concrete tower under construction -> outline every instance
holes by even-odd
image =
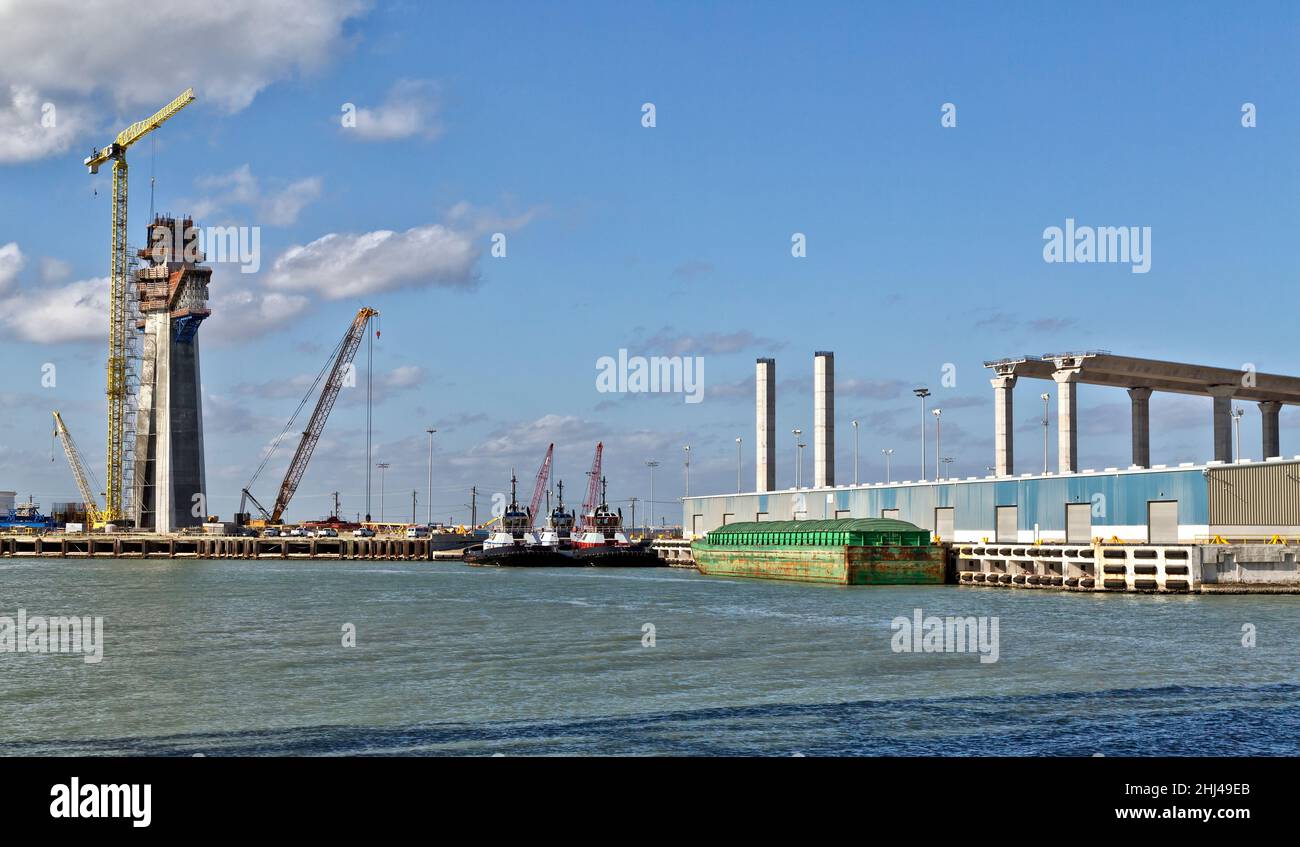
[[[210,315],[207,300],[212,269],[201,264],[204,260],[193,221],[159,216],[149,226],[149,247],[138,251],[144,262],[133,277],[141,316],[135,327],[142,333],[140,381],[136,419],[132,515],[138,528],[164,533],[203,523],[207,515],[198,330],[203,320]]]

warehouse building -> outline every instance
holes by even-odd
[[[1282,404],[1300,404],[1300,378],[1119,356],[1103,352],[1066,353],[1003,359],[985,363],[995,373],[994,476],[956,480],[840,485],[834,482],[834,354],[818,351],[814,361],[814,486],[775,492],[773,447],[776,441],[775,360],[766,357],[757,361],[757,463],[755,492],[684,498],[683,528],[691,539],[732,521],[896,517],[930,530],[938,539],[960,543],[1087,543],[1094,539],[1142,544],[1206,543],[1218,537],[1266,541],[1276,536],[1300,536],[1300,457],[1281,458],[1278,416]],[[1148,399],[1154,390],[1213,397],[1214,460],[1171,467],[1149,464]],[[1128,468],[1077,469],[1077,384],[1097,384],[1126,389],[1132,402],[1133,462]],[[1018,379],[1053,380],[1058,386],[1058,472],[1013,475],[1012,391]],[[1262,417],[1263,462],[1231,462],[1229,415],[1233,398],[1257,403]]]

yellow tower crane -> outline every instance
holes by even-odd
[[[108,418],[106,500],[103,516],[107,522],[123,519],[123,481],[125,425],[128,401],[127,368],[128,341],[130,329],[127,325],[127,273],[128,269],[127,228],[128,173],[125,152],[132,144],[161,125],[196,98],[191,87],[149,118],[132,124],[118,134],[113,143],[95,151],[84,162],[91,174],[98,173],[99,166],[109,161],[113,163],[109,320],[109,345],[107,367]]]
[[[104,518],[98,507],[97,499],[89,482],[87,472],[83,465],[79,451],[59,412],[54,410],[55,433],[62,445],[87,511],[87,519],[91,526],[98,528],[104,525]]]

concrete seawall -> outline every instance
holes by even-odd
[[[960,585],[1151,593],[1300,593],[1300,579],[1296,548],[1265,544],[1033,544],[953,544],[957,565],[957,578]]]

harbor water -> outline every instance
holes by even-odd
[[[0,754],[292,755],[433,754],[478,755],[1228,755],[1300,753],[1300,639],[1294,596],[1188,596],[1102,595],[949,586],[843,587],[715,578],[673,569],[484,569],[449,563],[45,559],[0,562],[0,615],[102,616],[103,661],[88,663],[80,655],[0,652]],[[918,615],[996,620],[996,653],[902,651],[897,620]]]

